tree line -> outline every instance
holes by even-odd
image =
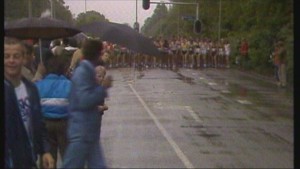
[[[155,10],[153,15],[146,19],[145,23],[141,29],[144,34],[153,37],[157,37],[170,38],[175,36],[199,38],[207,38],[215,40],[226,39],[231,43],[232,51],[234,56],[238,54],[238,46],[242,38],[248,39],[249,45],[249,49],[250,63],[247,68],[262,74],[273,75],[273,66],[269,56],[274,48],[274,43],[278,40],[284,40],[288,53],[288,61],[287,65],[288,79],[289,83],[293,84],[294,44],[294,21],[293,0],[184,0],[169,0],[172,2],[199,3],[199,18],[202,24],[202,30],[199,35],[193,32],[194,20],[190,19],[184,19],[188,16],[196,18],[196,5],[159,4]]]

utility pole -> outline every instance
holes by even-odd
[[[136,22],[138,22],[137,7],[138,6],[137,3],[138,4],[137,0],[136,0]]]
[[[219,23],[218,36],[218,38],[220,43],[221,31],[221,12],[222,6],[221,8],[222,4],[222,2],[221,4],[222,0],[220,0],[219,5]]]
[[[86,12],[86,11],[87,7],[86,9],[87,4],[87,0],[85,0],[85,14]]]
[[[138,8],[137,9],[138,1],[139,0],[136,0],[136,19],[134,24],[133,27],[138,33],[140,29],[140,27],[138,21],[138,16],[137,12]]]
[[[31,18],[32,16],[32,0],[28,0],[28,17]]]
[[[50,4],[51,12],[51,18],[54,18],[53,11],[53,0],[50,0]]]

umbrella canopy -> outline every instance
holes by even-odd
[[[82,32],[80,33],[79,33],[75,35],[72,37],[76,42],[78,44],[82,44],[80,43],[84,41],[84,40],[88,39],[88,36]]]
[[[25,18],[9,22],[5,22],[5,36],[18,38],[21,39],[29,39],[33,38],[35,39],[39,39],[40,53],[40,61],[43,62],[42,57],[43,59],[42,54],[41,39],[53,39],[69,37],[79,33],[80,32],[82,31],[79,30],[74,26],[64,21],[46,17],[39,18],[33,17],[29,18]]]
[[[76,28],[76,27],[69,23],[61,20],[50,18],[45,17],[43,18],[39,18],[33,17],[31,18],[25,18],[5,23],[5,36],[16,37],[16,38],[25,39],[33,38],[40,39],[52,39],[68,37],[78,34],[81,31]]]
[[[155,56],[159,56],[161,54],[160,53],[152,41],[152,40],[142,35],[130,27],[126,25],[117,23],[109,22],[103,22],[97,21],[99,22],[95,22],[84,25],[78,28],[82,31],[87,34],[101,38],[101,40],[106,41],[120,45],[137,52],[149,55]]]

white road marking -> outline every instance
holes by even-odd
[[[200,123],[202,123],[202,121],[196,114],[192,109],[190,106],[185,106],[185,108],[190,114],[194,119],[195,120]]]
[[[246,100],[238,100],[236,101],[242,104],[246,104],[248,105],[252,104],[250,101]]]
[[[174,150],[181,161],[182,161],[186,168],[195,168],[193,165],[182,151],[179,147],[166,130],[162,125],[157,118],[144,101],[139,95],[131,84],[129,84],[130,87],[136,96],[147,112],[151,118],[152,118],[156,125],[163,135],[167,140]]]
[[[227,93],[225,94],[232,93],[228,90],[222,90],[221,93]]]
[[[211,86],[217,85],[217,84],[213,82],[212,82],[207,83]]]

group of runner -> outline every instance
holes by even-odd
[[[188,68],[230,68],[229,60],[231,52],[231,49],[229,41],[224,39],[214,41],[210,39],[206,38],[201,39],[197,38],[198,39],[178,37],[180,38],[176,38],[166,39],[160,38],[154,39],[154,43],[162,55],[160,56],[150,56],[142,54],[136,53],[125,48],[117,45],[106,42],[105,46],[106,52],[110,57],[108,67],[128,67],[137,66],[150,68],[154,68],[158,67],[163,68],[177,68],[181,67]]]

